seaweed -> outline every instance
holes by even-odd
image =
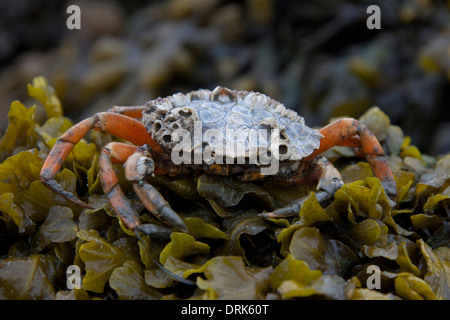
[[[386,196],[378,179],[374,177],[367,163],[350,150],[335,147],[325,153],[342,172],[345,184],[327,207],[321,207],[315,196],[314,188],[299,186],[282,186],[274,182],[242,182],[229,177],[207,176],[150,177],[149,181],[159,190],[183,218],[188,228],[188,233],[179,233],[174,229],[168,239],[144,237],[140,241],[120,223],[101,188],[98,163],[101,141],[114,141],[114,137],[93,132],[77,145],[68,157],[56,179],[65,189],[76,194],[95,209],[80,208],[49,190],[39,180],[40,169],[57,137],[74,123],[63,115],[63,109],[53,89],[43,77],[37,77],[28,87],[29,95],[45,108],[47,119],[41,126],[35,122],[36,106],[27,107],[17,101],[12,102],[8,116],[9,126],[0,141],[0,290],[0,299],[334,299],[338,300],[381,299],[450,299],[450,154],[435,157],[423,154],[379,108],[373,107],[360,118],[380,140],[397,181],[398,199],[395,204]],[[285,219],[262,219],[257,213],[278,208],[295,199],[306,195],[307,199],[296,217]],[[129,197],[134,209],[141,213],[141,221],[165,225],[147,212],[123,177],[123,167],[115,166],[121,184]],[[80,269],[81,288],[67,288],[67,268],[73,265]],[[196,282],[193,288],[177,281],[157,267],[156,260],[173,274]],[[374,266],[380,271],[380,286],[374,289],[368,280]]]

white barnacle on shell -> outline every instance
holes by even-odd
[[[174,143],[168,138],[176,129],[181,128],[190,132],[193,142],[194,136],[194,123],[200,122],[203,135],[202,145],[209,145],[213,154],[223,154],[217,142],[210,141],[212,135],[204,134],[207,130],[214,130],[222,132],[222,137],[227,137],[226,130],[241,130],[241,132],[257,132],[267,130],[269,135],[275,130],[280,134],[279,144],[280,160],[297,161],[311,154],[320,144],[321,134],[305,125],[304,119],[293,110],[287,108],[281,103],[261,93],[231,90],[220,86],[211,91],[206,89],[201,89],[185,94],[178,93],[163,99],[159,98],[148,102],[147,112],[144,112],[143,121],[152,137],[169,153],[174,147]],[[256,156],[272,147],[267,143],[271,140],[263,138],[259,140],[260,145],[256,148],[250,143],[243,143],[238,145],[247,156]],[[233,155],[225,152],[224,156],[233,157]],[[229,141],[232,145],[236,141]],[[223,143],[227,144],[227,138]],[[254,137],[250,133],[249,137]]]
[[[180,107],[188,105],[190,103],[190,99],[186,95],[181,93],[177,93],[177,94],[172,95],[172,105],[175,107]]]
[[[231,90],[230,89],[219,86],[218,85],[211,93],[211,100],[213,101],[217,101],[223,104],[231,102],[236,100],[236,94]]]

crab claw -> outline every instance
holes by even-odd
[[[391,201],[390,205],[393,207],[394,206],[395,206],[397,199],[397,189],[395,180],[385,180],[380,182],[384,190],[388,197]]]
[[[145,148],[138,148],[135,153],[128,158],[124,166],[126,179],[132,182],[133,188],[138,197],[142,202],[147,210],[155,216],[163,218],[171,224],[184,232],[189,232],[183,220],[170,206],[156,188],[155,188],[145,180],[146,177],[152,175],[154,172],[154,162]]]
[[[265,218],[281,218],[292,217],[298,215],[300,211],[301,207],[304,203],[310,196],[306,196],[293,201],[286,206],[273,211],[274,212],[266,212],[259,214],[260,217]],[[322,191],[318,191],[315,195],[317,200],[322,207],[326,207],[329,203],[332,197],[328,192]]]
[[[170,236],[172,232],[172,229],[161,226],[154,224],[143,224],[141,225],[140,225],[135,228],[135,232],[141,232],[148,235],[161,239],[170,239]]]
[[[60,184],[53,179],[46,178],[45,173],[40,176],[40,178],[41,182],[50,189],[66,199],[72,202],[85,208],[91,209],[95,209],[93,207],[86,203],[82,201],[76,196],[72,193],[64,190]]]
[[[304,197],[292,202],[286,206],[275,210],[272,212],[267,212],[261,213],[257,216],[259,216],[263,218],[270,218],[274,219],[281,218],[292,217],[298,215],[301,207],[305,201],[308,197]]]
[[[164,199],[160,193],[150,184],[144,181],[145,180],[140,180],[140,183],[133,182],[133,187],[136,193],[143,203],[147,210],[156,216],[162,217],[171,224],[179,229],[184,232],[188,232],[187,227],[183,220],[170,206]]]

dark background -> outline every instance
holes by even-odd
[[[254,0],[236,1],[204,0],[140,1],[101,1],[1,0],[0,5],[0,113],[0,132],[7,127],[7,114],[11,101],[18,99],[30,106],[35,102],[27,99],[26,85],[37,75],[44,75],[56,90],[63,104],[65,115],[76,121],[115,105],[140,105],[149,99],[202,88],[213,89],[219,84],[233,89],[261,91],[299,112],[311,126],[324,126],[330,118],[344,115],[358,117],[371,106],[377,105],[390,116],[392,123],[399,125],[422,152],[434,155],[446,153],[450,151],[450,1],[414,0],[357,1],[323,0],[297,1]],[[81,10],[81,30],[68,30],[66,26],[66,8],[71,4],[78,4]],[[367,7],[373,3],[381,8],[381,30],[370,30],[366,27]],[[37,122],[45,121],[43,109],[38,109]]]

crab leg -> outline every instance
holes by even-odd
[[[341,175],[331,162],[324,157],[318,155],[313,161],[308,164],[309,172],[306,176],[299,178],[294,177],[290,183],[297,184],[313,184],[317,183],[317,188],[316,197],[318,201],[322,206],[326,206],[340,187],[344,184]],[[284,207],[271,212],[259,214],[261,217],[268,218],[280,218],[298,215],[301,207],[308,197],[306,196],[293,201]]]
[[[340,145],[348,142],[354,137],[359,135],[362,152],[371,167],[374,174],[380,181],[385,191],[391,198],[396,196],[397,192],[396,187],[396,182],[388,163],[382,147],[376,138],[370,130],[356,119],[348,118],[343,118],[331,123],[318,131],[324,135],[320,142],[320,147],[317,149],[309,156],[304,160],[312,159],[335,145]]]
[[[115,106],[107,111],[120,114],[136,119],[138,119],[142,117],[142,112],[144,111],[145,107],[146,106]]]
[[[145,181],[146,176],[154,174],[155,168],[154,163],[150,156],[150,154],[141,148],[137,148],[134,154],[129,157],[125,164],[125,173],[127,180],[131,181],[134,189],[140,199],[149,212],[158,217],[162,217],[184,232],[187,232],[187,228],[182,218],[174,211],[163,197],[152,185]],[[139,231],[145,231],[145,225],[142,228],[138,228]]]
[[[125,227],[134,231],[138,230],[160,238],[169,237],[171,230],[154,224],[142,225],[139,219],[138,213],[132,208],[130,203],[121,189],[117,176],[112,166],[113,163],[120,163],[122,164],[136,151],[137,147],[132,145],[117,142],[113,142],[102,148],[102,152],[100,156],[99,164],[100,170],[100,178],[103,189],[111,205]]]
[[[153,140],[143,124],[137,120],[131,118],[120,114],[108,112],[94,114],[94,116],[84,120],[73,126],[62,135],[56,142],[49,154],[41,170],[40,179],[46,186],[67,199],[75,203],[84,207],[90,208],[90,206],[81,201],[74,195],[64,190],[54,179],[57,173],[63,164],[68,155],[79,141],[92,129],[104,131],[124,140],[126,140],[138,145],[149,144],[155,151],[161,151],[161,147]]]
[[[142,232],[158,238],[170,238],[171,229],[154,224],[141,224],[137,213],[132,208],[128,200],[119,186],[118,179],[112,166],[113,163],[124,163],[131,156],[135,153],[138,147],[123,143],[113,142],[102,148],[102,152],[100,158],[100,177],[103,188],[113,208],[125,227],[135,232],[137,238],[143,245],[152,261],[173,279],[189,285],[195,285],[195,282],[185,279],[174,274],[161,265],[159,261],[151,257],[150,251],[138,232]]]
[[[138,215],[135,213],[120,187],[118,179],[112,165],[114,163],[124,163],[129,156],[134,153],[137,147],[136,146],[128,145],[121,143],[112,142],[102,148],[99,163],[100,170],[99,174],[104,192],[110,202],[112,207],[119,217],[124,225],[129,229],[134,230],[140,223]]]
[[[339,146],[352,147],[356,148],[361,147],[361,142],[359,136],[353,136],[347,139],[346,139],[339,143]]]
[[[359,136],[356,135],[349,138],[340,142],[337,146],[350,147],[354,148],[355,155],[358,157],[363,158],[365,157],[365,155],[363,151],[361,149],[361,142]]]

